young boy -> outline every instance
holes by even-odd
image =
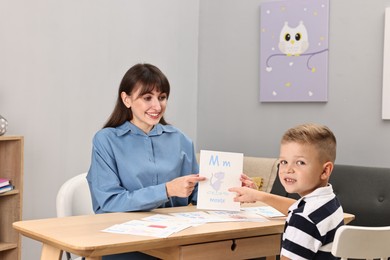
[[[298,201],[288,198],[244,187],[231,188],[230,191],[237,193],[235,201],[244,202],[262,201],[288,215],[282,239],[280,259],[337,259],[331,255],[331,247],[336,229],[344,224],[344,216],[342,208],[334,193],[331,185],[328,181],[333,169],[336,153],[336,138],[328,127],[316,124],[305,124],[297,126],[286,131],[281,140],[279,164],[279,179],[288,193],[298,193],[301,197]]]

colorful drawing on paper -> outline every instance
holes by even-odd
[[[266,2],[261,5],[260,68],[260,102],[326,102],[328,98],[328,58],[329,0],[287,0],[283,1]]]

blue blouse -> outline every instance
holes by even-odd
[[[178,129],[170,125],[164,125],[158,124],[147,134],[130,122],[126,122],[116,128],[105,128],[98,131],[93,139],[92,162],[87,177],[92,198],[94,213],[112,212],[145,211],[160,207],[186,206],[190,203],[196,204],[197,192],[197,186],[189,198],[172,197],[168,199],[165,184],[175,178],[186,175],[199,173],[199,168],[196,158],[193,142]]]

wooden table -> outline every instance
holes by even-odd
[[[266,256],[270,259],[274,259],[280,253],[280,241],[284,226],[284,219],[277,219],[265,222],[242,222],[210,223],[186,229],[166,238],[160,238],[141,236],[117,234],[102,232],[101,230],[114,225],[160,213],[195,211],[197,207],[179,207],[175,208],[159,209],[149,212],[115,213],[67,217],[20,221],[13,223],[13,227],[23,235],[43,243],[41,260],[60,260],[63,252],[67,251],[86,258],[86,260],[100,260],[101,256],[126,252],[139,251],[164,259],[245,259]],[[350,222],[355,216],[346,213],[346,222]]]

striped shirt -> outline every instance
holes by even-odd
[[[282,244],[281,255],[285,256],[291,259],[297,260],[302,259],[308,259],[312,260],[316,259],[338,259],[331,255],[331,248],[336,230],[339,227],[344,224],[344,216],[342,208],[337,198],[333,192],[332,186],[329,183],[328,186],[319,188],[300,199],[289,208],[289,213],[286,222],[282,240]]]

